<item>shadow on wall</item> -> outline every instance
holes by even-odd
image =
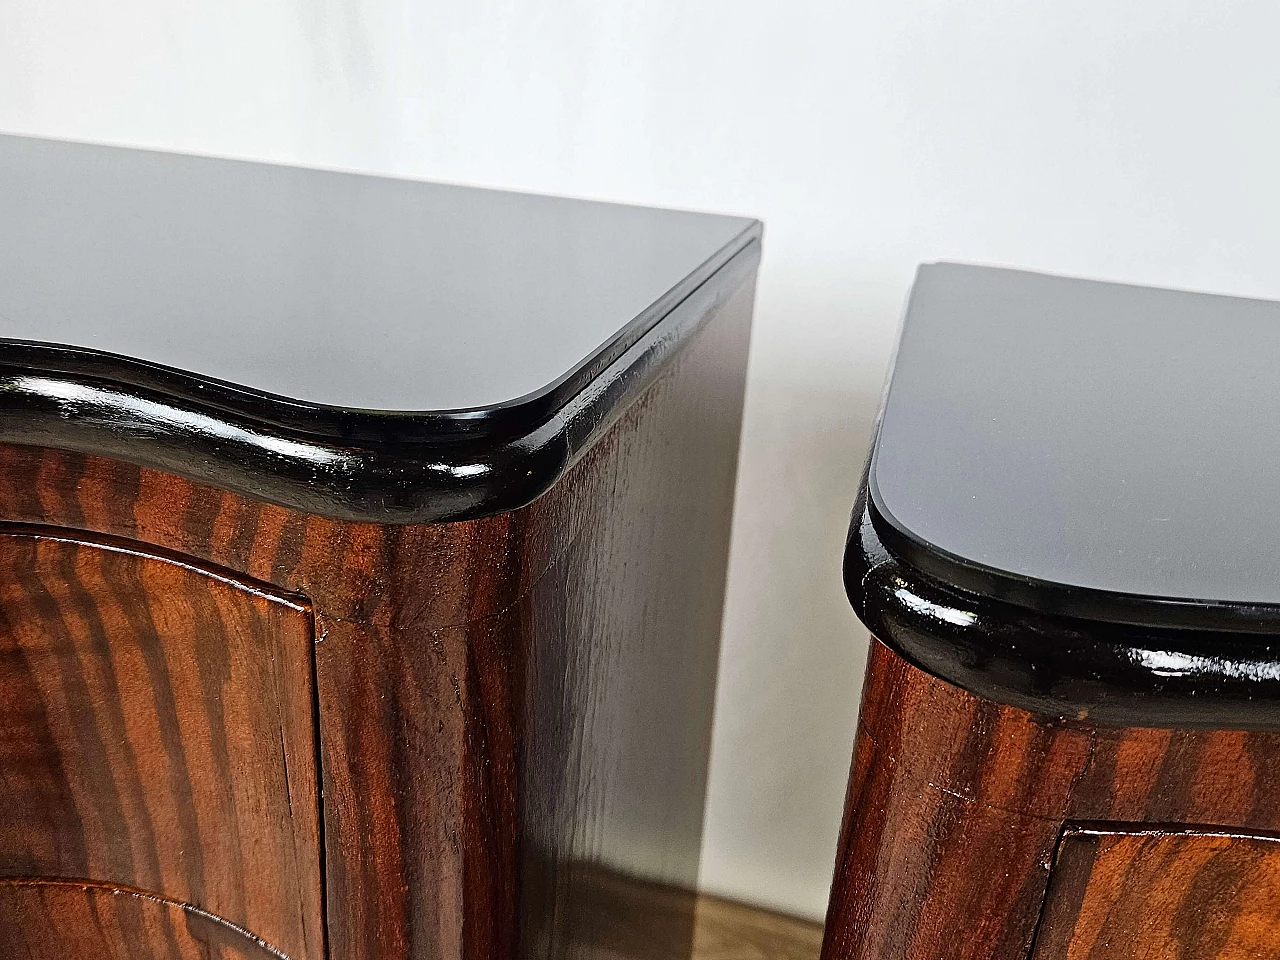
[[[708,892],[820,920],[825,910],[849,766],[868,637],[848,606],[841,578],[841,558],[850,514],[879,402],[876,349],[856,364],[841,364],[838,357],[798,361],[782,371],[768,354],[767,331],[753,346],[732,544],[701,873],[702,888]]]

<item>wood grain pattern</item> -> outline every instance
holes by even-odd
[[[1059,834],[1068,821],[1209,824],[1248,830],[1280,829],[1280,733],[1097,727],[1083,719],[1064,722],[1040,717],[975,696],[911,666],[883,645],[873,641],[822,954],[828,960],[971,958],[975,960],[1024,960],[1030,950]]]
[[[0,877],[73,877],[133,887],[206,909],[244,926],[299,960],[323,957],[318,804],[311,673],[312,624],[305,605],[278,592],[120,544],[73,538],[37,528],[0,533],[0,808]]]
[[[1062,835],[1032,960],[1142,960],[1161,956],[1181,960],[1244,960],[1280,956],[1280,840],[1270,837],[1189,831],[1093,829],[1072,826]]]
[[[0,881],[0,932],[6,957],[15,960],[281,960],[282,955],[225,920],[183,904],[135,891],[96,884],[55,881],[9,881]]]
[[[313,612],[323,788],[325,882],[330,956],[344,960],[489,960],[514,956],[565,957],[589,918],[575,905],[579,864],[600,864],[668,883],[692,885],[696,877],[721,606],[753,284],[746,281],[724,296],[706,323],[658,378],[551,491],[521,510],[459,523],[386,526],[305,514],[118,461],[38,447],[0,445],[0,517],[124,538],[187,555],[309,599]]]
[[[128,890],[99,885],[61,881],[0,881],[0,930],[5,930],[5,956],[21,960],[280,960],[280,954],[223,920],[174,902]],[[578,944],[579,952],[606,960],[689,960],[689,943],[664,934],[693,922],[692,960],[817,960],[822,938],[821,924],[677,888],[666,887],[596,870],[593,877],[594,903],[602,910],[593,922],[590,942]]]

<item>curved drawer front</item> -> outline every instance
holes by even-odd
[[[1146,825],[1105,824],[1092,827],[1068,827],[1059,845],[1032,960],[1144,960],[1167,957],[1182,960],[1238,960],[1280,956],[1280,922],[1277,917],[1280,900],[1280,839],[1201,828],[1163,829]]]
[[[295,600],[222,573],[146,552],[140,545],[93,541],[66,531],[14,528],[0,534],[0,810],[0,878],[73,879],[89,883],[49,887],[13,882],[0,885],[0,945],[24,943],[26,917],[58,929],[68,957],[80,957],[78,945],[118,934],[138,952],[121,954],[101,939],[100,957],[191,957],[181,938],[157,938],[189,904],[246,930],[294,960],[319,960],[322,954],[319,823],[312,675],[312,624],[308,609]],[[154,897],[103,893],[97,885],[128,887]],[[82,928],[91,915],[106,924],[98,933]]]
[[[208,914],[172,901],[101,885],[41,881],[0,881],[0,928],[5,931],[6,947],[23,960],[279,960],[281,955],[242,930]]]

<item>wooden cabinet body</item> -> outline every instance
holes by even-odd
[[[1201,960],[1270,956],[1280,941],[1280,862],[1275,851],[1280,829],[1280,734],[1264,731],[1120,727],[1046,718],[974,695],[913,666],[877,640],[871,654],[824,945],[828,958],[959,958],[1011,960],[1182,958]]]
[[[689,887],[696,881],[727,544],[759,230],[751,221],[685,219],[558,201],[117,151],[44,144],[21,173],[33,182],[65,161],[87,178],[118,175],[138,189],[171,190],[185,176],[246,217],[262,209],[261,236],[305,226],[324,241],[293,265],[296,274],[352,271],[346,235],[315,218],[351,216],[361,229],[381,191],[407,191],[374,212],[412,217],[421,205],[481,236],[433,238],[428,223],[410,222],[403,232],[447,260],[455,240],[471,266],[449,261],[432,281],[447,285],[464,266],[476,273],[475,300],[432,302],[433,311],[464,310],[485,330],[485,270],[510,269],[532,315],[554,315],[557,301],[611,306],[614,285],[635,285],[646,314],[613,318],[621,332],[585,358],[563,351],[569,371],[544,392],[469,411],[445,399],[441,413],[286,399],[274,383],[252,391],[175,367],[51,343],[0,342],[0,750],[0,800],[15,813],[0,822],[0,953],[36,958],[374,960],[591,956],[592,896],[601,872]],[[496,209],[517,234],[540,216],[565,275],[542,277],[536,252],[503,242]],[[332,373],[372,377],[370,390],[412,390],[415,377],[431,378],[431,356],[405,360],[402,383],[382,386],[367,369],[344,370],[339,343]],[[376,306],[402,267],[359,260],[359,278]],[[649,286],[627,279],[627,244],[652,244]],[[494,372],[482,365],[452,386],[460,397]],[[252,280],[280,297],[300,295],[272,273]],[[19,163],[29,145],[0,140],[0,163]],[[227,265],[217,259],[187,269],[193,286]],[[132,264],[161,298],[167,291],[142,257]],[[681,250],[690,231],[701,238],[662,272],[653,265]],[[155,227],[162,239],[188,222],[175,216]],[[687,918],[662,937],[688,944]],[[448,315],[436,322],[440,338],[462,330]],[[336,197],[301,215],[305,199]]]
[[[1280,358],[1279,305],[946,264],[921,268],[845,553],[845,581],[853,607],[873,634],[824,943],[824,960],[1219,960],[1274,956],[1280,947],[1280,671],[1277,666],[1280,519],[1261,506],[1274,461],[1255,421],[1280,405],[1273,379],[1222,376]]]

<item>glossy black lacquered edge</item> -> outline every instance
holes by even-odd
[[[1049,614],[943,583],[896,553],[883,539],[870,507],[865,480],[856,503],[844,559],[845,589],[858,616],[874,636],[920,669],[980,696],[1046,717],[1084,720],[1105,725],[1250,729],[1280,729],[1280,636],[1246,632],[1144,626]]]
[[[727,299],[754,279],[761,246],[753,240],[681,300],[573,396],[522,431],[503,436],[383,441],[339,441],[215,404],[105,376],[104,372],[62,371],[14,366],[0,355],[0,442],[45,446],[104,456],[158,469],[302,511],[347,520],[386,523],[444,522],[470,519],[519,508],[549,489],[614,422]]]
[[[357,409],[307,402],[149,361],[78,346],[0,338],[0,365],[59,375],[107,380],[123,388],[159,394],[180,405],[197,404],[203,409],[258,424],[264,430],[286,430],[343,442],[391,444],[489,437],[509,437],[533,431],[591,383],[668,316],[674,308],[746,248],[761,241],[762,223],[754,220],[677,284],[561,377],[527,395],[477,408],[415,411]]]
[[[1035,609],[1043,613],[1145,627],[1187,628],[1272,635],[1280,634],[1280,606],[1187,598],[1175,598],[1124,593],[1040,579],[994,568],[960,556],[929,542],[898,521],[886,506],[876,483],[874,455],[867,481],[869,511],[882,539],[895,554],[937,579],[976,594]]]

